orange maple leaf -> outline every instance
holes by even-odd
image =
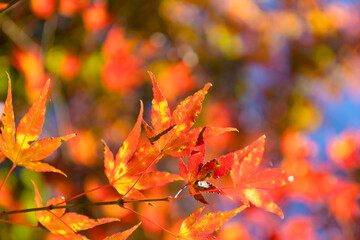
[[[126,240],[129,236],[130,235],[136,230],[141,223],[140,221],[138,224],[122,232],[117,233],[105,238],[104,240]]]
[[[138,167],[144,170],[150,165],[156,163],[156,156],[167,154],[177,157],[182,157],[189,156],[192,150],[195,146],[199,135],[202,132],[204,140],[223,133],[231,131],[238,131],[234,128],[208,127],[199,127],[191,129],[201,110],[203,101],[207,92],[211,85],[210,83],[207,83],[202,90],[200,90],[180,103],[176,108],[172,114],[171,113],[167,101],[163,95],[154,75],[150,72],[148,72],[152,80],[153,88],[153,95],[151,119],[152,127],[143,121],[144,128],[149,141],[141,145],[135,153],[134,156],[134,161],[139,162]]]
[[[13,113],[11,87],[10,77],[8,81],[9,85],[7,98],[5,103],[4,112],[1,118],[0,125],[1,134],[0,135],[0,149],[3,154],[14,163],[13,168],[18,165],[33,171],[42,172],[55,172],[60,173],[66,176],[63,172],[47,164],[39,161],[51,155],[63,142],[68,140],[75,136],[75,134],[71,134],[61,137],[47,138],[36,141],[41,133],[43,124],[45,119],[45,103],[50,84],[50,80],[47,81],[40,95],[28,111],[23,117],[17,127],[15,133],[14,111]]]
[[[77,234],[78,231],[86,230],[103,224],[121,220],[114,218],[110,218],[92,219],[84,215],[79,214],[71,212],[72,213],[65,213],[65,207],[60,209],[54,209],[50,210],[36,211],[36,217],[39,223],[47,229],[52,233],[66,238],[73,239],[77,238],[84,239],[88,239],[81,235]],[[44,206],[60,206],[65,205],[63,196],[50,199]],[[43,206],[42,200],[37,187],[33,181],[35,192],[35,208],[42,208]]]
[[[133,155],[137,149],[141,128],[141,124],[143,112],[143,106],[141,102],[141,109],[136,124],[114,158],[113,154],[104,141],[104,157],[105,173],[111,185],[122,195],[126,195],[130,190],[128,197],[138,199],[144,196],[138,191],[166,184],[173,181],[180,180],[182,178],[178,175],[165,172],[154,171],[143,173],[141,169],[139,169],[139,162],[133,161],[132,160]],[[157,158],[161,158],[163,154],[159,154]],[[146,148],[141,150],[146,151]],[[134,185],[135,181],[138,184]]]
[[[256,172],[259,167],[263,156],[265,140],[265,134],[258,139],[246,147],[233,153],[234,159],[233,167],[230,173],[232,179],[237,193],[240,197],[241,201],[246,205],[249,205],[249,201],[255,205],[255,206],[276,214],[283,218],[284,216],[281,210],[274,202],[263,190],[272,189],[286,185],[290,181],[292,181],[292,177],[288,176],[282,169],[271,169],[269,168]]]
[[[176,239],[200,240],[211,239],[215,239],[215,236],[209,236],[220,228],[229,220],[236,215],[241,211],[246,208],[246,206],[242,206],[231,211],[219,212],[212,212],[205,215],[199,218],[200,213],[203,211],[204,207],[199,209],[193,213],[182,222],[179,232]]]

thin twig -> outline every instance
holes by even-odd
[[[13,164],[13,165],[7,174],[0,187],[0,192],[2,188],[9,176],[14,169],[17,165]]]
[[[30,212],[43,211],[49,211],[55,209],[60,209],[81,208],[91,206],[117,205],[123,207],[124,207],[124,204],[129,203],[153,202],[166,202],[180,199],[204,193],[209,193],[214,192],[218,189],[212,189],[204,191],[203,191],[178,197],[171,197],[157,198],[149,199],[127,200],[122,199],[124,198],[117,199],[119,200],[100,202],[90,202],[74,204],[64,205],[50,205],[42,207],[36,208],[32,208],[24,209],[9,211],[4,211],[0,213],[0,217],[7,215]],[[227,187],[225,188],[219,188],[222,189],[230,189]]]
[[[186,185],[184,186],[178,191],[174,197],[175,198],[179,197],[178,196],[182,191],[183,190],[188,186]]]
[[[27,226],[32,227],[38,227],[38,225],[35,225],[26,223],[22,223],[8,220],[0,219],[0,222],[4,222],[12,224]]]
[[[82,235],[80,235],[70,226],[68,224],[52,211],[50,210],[47,211],[50,212],[52,214],[60,221],[69,229],[76,235],[79,239],[84,240],[81,236]]]
[[[152,220],[148,218],[142,214],[132,209],[125,206],[122,208],[124,208],[140,216],[148,221],[153,224],[157,226],[166,232],[170,234],[175,237],[178,237],[175,234],[163,227],[157,223],[152,221]]]
[[[112,205],[116,205],[123,206],[124,203],[149,202],[169,201],[170,197],[166,197],[164,198],[147,199],[133,200],[124,200],[121,198],[117,200],[113,201],[99,202],[90,202],[74,204],[64,205],[59,205],[61,206],[55,205],[50,205],[42,207],[37,208],[19,209],[21,210],[5,211],[1,212],[0,216],[16,214],[29,212],[44,211],[49,211],[55,209],[64,209],[77,208],[81,208],[91,206],[99,206]]]
[[[18,210],[8,211],[4,211],[3,210],[2,215],[8,215],[22,213],[31,212],[42,211],[47,210],[47,211],[55,209],[63,209],[76,208],[80,208],[89,206],[93,206],[112,205],[120,205],[118,204],[122,202],[117,201],[99,202],[91,202],[75,204],[65,205],[58,206],[56,205],[52,205],[36,208],[31,208]]]
[[[58,205],[59,205],[75,199],[89,193],[100,189],[103,188],[111,186],[110,184],[106,184],[108,185],[103,185],[92,189],[76,195],[68,199],[65,199],[64,201],[60,201],[62,202],[55,204]]]
[[[162,156],[162,155],[161,151],[154,159],[155,160],[152,160],[148,167],[147,167],[137,179],[135,182],[127,191],[123,196],[124,198],[133,188],[134,190],[135,185],[139,182],[146,173],[153,165],[160,156]]]
[[[125,203],[133,203],[148,202],[155,202],[164,201],[168,201],[172,198],[168,197],[164,197],[166,198],[149,199],[132,200],[124,200],[122,201],[123,205]]]
[[[213,193],[217,191],[217,190],[230,189],[233,187],[225,187],[223,188],[218,188],[206,190],[205,191],[201,191],[194,193],[178,197],[178,196],[173,197],[169,198],[169,201],[171,201],[180,199],[193,196],[198,195],[205,193]]]

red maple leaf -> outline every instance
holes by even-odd
[[[288,182],[294,180],[291,176],[289,177],[282,169],[272,169],[268,168],[257,172],[263,156],[265,140],[265,135],[264,135],[246,147],[238,151],[234,152],[234,162],[230,174],[234,184],[236,192],[239,196],[241,200],[245,205],[249,205],[249,201],[256,206],[265,210],[276,214],[283,218],[284,216],[282,211],[266,193],[264,190],[268,189],[272,189],[286,185]]]
[[[208,162],[204,163],[205,148],[205,144],[202,137],[202,133],[200,133],[197,143],[197,147],[193,151],[188,161],[188,168],[185,164],[182,159],[179,160],[179,164],[180,176],[187,182],[186,186],[188,186],[190,193],[193,194],[194,198],[199,201],[203,203],[207,204],[203,196],[199,193],[203,191],[207,191],[212,190],[217,193],[227,195],[226,193],[209,182],[209,180],[213,180],[228,174],[232,166],[233,160],[231,154],[219,157]]]

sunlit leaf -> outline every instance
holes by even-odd
[[[144,123],[146,134],[150,141],[160,152],[174,156],[179,157],[189,156],[197,141],[199,134],[203,131],[203,137],[205,140],[214,136],[230,131],[237,131],[233,128],[216,128],[212,127],[198,128],[191,129],[201,110],[203,101],[211,84],[207,83],[203,88],[187,98],[178,104],[172,115],[169,108],[168,103],[164,96],[154,75],[149,71],[153,86],[153,95],[151,119],[152,127],[145,123]]]
[[[105,173],[110,183],[118,192],[118,193],[123,195],[127,194],[137,180],[141,177],[137,184],[132,189],[127,196],[136,199],[143,198],[143,195],[137,190],[143,190],[161,185],[167,184],[167,183],[181,179],[179,175],[162,172],[153,171],[142,174],[142,170],[139,168],[138,163],[131,160],[137,148],[140,134],[143,111],[143,106],[141,102],[141,109],[136,124],[119,150],[115,157],[104,141],[104,157]],[[158,152],[158,156],[153,159],[159,158],[163,155]],[[147,149],[143,149],[143,151],[147,151]]]
[[[288,182],[293,180],[293,178],[289,177],[285,172],[279,169],[265,169],[258,172],[257,171],[259,167],[263,156],[265,140],[265,135],[264,135],[246,147],[234,153],[234,163],[231,172],[231,176],[236,190],[240,198],[245,205],[249,205],[249,201],[256,206],[265,210],[276,214],[283,218],[284,216],[282,211],[264,191],[259,189],[273,189],[278,187],[285,186]]]
[[[78,231],[86,230],[103,224],[112,222],[120,220],[116,218],[110,218],[92,219],[84,215],[79,214],[71,212],[72,213],[65,213],[65,209],[55,209],[51,210],[37,211],[36,215],[38,222],[52,233],[66,238],[73,239],[78,239],[79,235],[83,240],[87,238],[77,234]],[[56,205],[62,206],[66,204],[61,202],[63,202],[65,198],[63,197],[57,197],[49,200],[45,205],[45,206]],[[35,192],[35,207],[40,208],[44,206],[37,187],[33,181]]]
[[[124,240],[128,238],[129,236],[130,235],[138,228],[141,223],[140,221],[139,223],[131,228],[126,230],[122,232],[117,233],[105,238],[104,240]]]
[[[183,221],[179,232],[177,236],[178,239],[190,239],[194,240],[207,239],[215,239],[215,236],[209,236],[219,229],[228,221],[237,214],[245,208],[243,207],[238,208],[231,211],[219,212],[212,212],[205,215],[199,218],[200,213],[202,212],[204,208],[199,209]]]
[[[39,161],[49,156],[66,141],[75,136],[75,134],[72,134],[61,137],[47,138],[36,141],[41,133],[45,118],[45,103],[50,84],[50,80],[48,80],[40,95],[28,111],[20,121],[15,134],[15,129],[14,114],[12,104],[11,83],[9,77],[9,82],[8,95],[5,104],[4,112],[1,119],[1,126],[0,149],[4,155],[12,161],[16,165],[23,166],[33,171],[44,172],[48,171],[53,172],[57,172],[65,175],[63,172],[47,164]]]

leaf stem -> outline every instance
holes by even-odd
[[[63,220],[57,215],[52,211],[50,210],[47,211],[50,212],[52,214],[60,221],[71,231],[76,235],[79,239],[84,240],[76,231]]]
[[[134,189],[135,186],[142,178],[150,168],[156,161],[157,160],[161,157],[162,157],[162,153],[160,152],[152,161],[149,165],[141,174],[137,179],[135,182],[127,191],[123,196],[124,197],[133,189]]]
[[[200,191],[195,193],[182,196],[178,196],[178,193],[176,196],[172,197],[169,198],[169,201],[177,200],[180,199],[193,196],[198,195],[205,193],[213,193],[220,189],[220,190],[227,189],[231,189],[231,187],[224,187],[225,188],[208,189],[210,190]],[[228,197],[230,198],[229,195]]]
[[[163,198],[149,199],[131,200],[123,200],[122,203],[132,203],[147,202],[155,202],[164,201],[168,201],[172,198],[168,197]]]
[[[174,197],[175,198],[179,197],[178,196],[182,191],[183,190],[188,186],[186,185],[184,186],[178,191]]]
[[[148,221],[153,224],[157,226],[166,232],[175,237],[178,237],[175,234],[163,227],[157,223],[152,221],[152,220],[140,213],[132,209],[125,206],[122,208],[124,208],[140,216]]]
[[[61,202],[56,204],[56,205],[60,205],[62,204],[70,201],[77,198],[89,193],[100,189],[103,188],[105,188],[110,186],[112,185],[108,184],[106,185],[99,186],[97,187],[92,189],[76,195],[68,199],[65,199],[65,200]]]
[[[100,202],[89,202],[73,204],[63,205],[50,205],[42,207],[36,208],[32,208],[24,209],[9,211],[4,211],[0,213],[0,217],[3,217],[5,215],[10,215],[14,214],[30,212],[43,211],[45,210],[48,211],[55,209],[62,209],[79,208],[91,206],[117,205],[124,207],[123,205],[127,203],[131,203],[152,202],[166,202],[180,199],[204,193],[210,193],[215,191],[218,189],[210,189],[210,190],[198,192],[199,193],[184,195],[185,196],[173,197],[155,198],[151,199],[125,200],[122,198],[117,199],[119,200]],[[225,188],[219,188],[222,189],[227,189]]]
[[[121,198],[117,200],[113,201],[99,202],[90,202],[74,204],[64,205],[50,205],[42,207],[36,208],[32,208],[24,209],[9,211],[4,211],[0,213],[0,216],[16,214],[21,213],[31,212],[42,211],[49,211],[55,209],[63,209],[76,208],[80,208],[90,206],[95,206],[114,205],[118,205],[122,207],[123,207],[123,204],[127,203],[154,202],[165,201],[169,201],[169,197],[164,197],[166,198],[145,199],[135,200],[124,200]]]
[[[22,223],[8,220],[0,219],[0,222],[5,222],[7,223],[20,225],[32,227],[38,227],[38,225],[35,225],[26,223]]]
[[[79,208],[89,206],[111,205],[119,204],[118,203],[118,201],[112,201],[110,202],[92,202],[76,204],[64,205],[59,206],[55,205],[51,205],[37,208],[31,208],[18,210],[8,211],[2,211],[3,215],[8,215],[21,213],[32,212],[48,210],[47,211],[54,209],[62,209],[75,208]]]
[[[0,187],[0,192],[2,188],[9,176],[14,169],[14,168],[18,165],[14,164],[13,165],[7,174]]]

